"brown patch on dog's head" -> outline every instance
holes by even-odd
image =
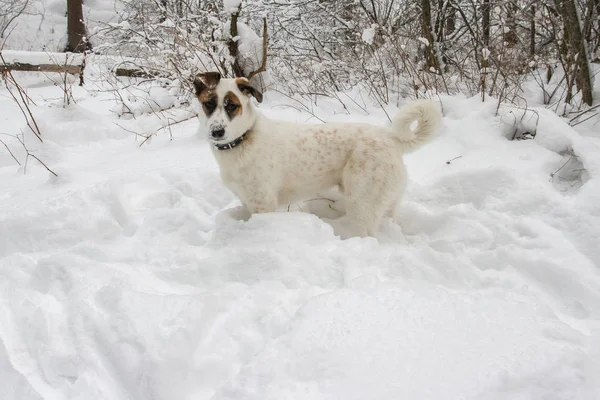
[[[225,96],[223,105],[229,119],[232,120],[243,113],[243,108],[239,98],[234,93],[230,91]]]
[[[199,100],[206,115],[206,116],[210,116],[215,110],[217,106],[218,99],[216,94],[211,90],[205,90],[198,95],[198,100]]]
[[[261,103],[263,99],[263,97],[262,93],[252,86],[252,85],[248,79],[244,78],[237,78],[236,81],[239,90],[243,93],[249,96],[254,96],[259,103]]]
[[[213,113],[217,105],[217,97],[214,92],[222,76],[217,72],[208,72],[206,73],[198,74],[194,81],[194,86],[196,90],[196,95],[201,104],[206,115],[209,116]]]
[[[218,86],[221,76],[219,72],[207,72],[203,73],[197,74],[194,80],[194,86],[196,90],[196,95],[199,96],[203,92],[207,90],[214,90]]]

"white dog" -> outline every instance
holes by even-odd
[[[281,206],[314,197],[318,192],[338,186],[344,195],[348,217],[360,236],[375,235],[384,216],[394,216],[395,207],[406,187],[406,173],[402,157],[404,153],[414,150],[431,140],[438,131],[442,116],[438,106],[430,100],[418,100],[405,107],[394,119],[391,127],[380,127],[368,124],[348,123],[302,124],[268,119],[257,111],[250,100],[253,95],[260,104],[262,96],[246,78],[222,79],[218,72],[198,74],[194,82],[197,97],[202,106],[201,129],[207,133],[225,185],[239,198],[247,210],[252,213],[272,212]],[[416,121],[418,125],[413,131],[410,126]]]

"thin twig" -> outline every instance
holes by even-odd
[[[447,165],[451,164],[451,162],[457,159],[462,158],[462,156],[458,156],[454,158],[447,161],[446,160],[446,164],[449,164]]]
[[[572,118],[569,120],[569,124],[570,124],[575,120],[580,117],[590,112],[600,108],[600,104],[599,104],[580,112]],[[575,124],[571,126],[575,126],[578,124],[588,120],[589,119],[594,116],[598,114],[596,113],[582,121],[579,121]]]
[[[26,152],[26,156],[24,168],[24,173],[26,173],[27,162],[29,157],[33,157],[36,160],[43,166],[45,167],[47,171],[54,175],[55,177],[59,176],[53,171],[40,159],[32,153],[29,150],[26,146],[23,140],[17,135],[18,136],[15,136],[17,139],[21,144]]]
[[[7,78],[10,77],[10,81],[17,89],[21,101],[18,100],[16,96],[11,89],[9,83],[9,79],[5,79],[5,85],[9,93],[18,106],[26,120],[27,125],[40,141],[43,142],[41,132],[37,123],[30,108],[27,100],[31,100],[26,94],[24,89],[18,84],[11,71],[7,71],[6,74]],[[1,52],[0,53],[0,60],[5,64],[7,64]]]
[[[2,143],[5,147],[14,160],[16,161],[18,165],[22,165],[12,152],[6,143],[1,139],[0,138],[0,143]]]
[[[164,129],[178,124],[184,122],[188,121],[192,119],[196,118],[197,114],[193,114],[188,117],[180,120],[174,120],[174,122],[167,123],[167,125],[163,126],[156,131],[158,132]],[[169,118],[167,118],[167,121],[169,121]]]

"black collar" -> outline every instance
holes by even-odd
[[[240,145],[251,132],[251,130],[249,130],[245,132],[245,133],[234,140],[228,143],[224,144],[216,144],[215,142],[214,146],[219,150],[227,150],[232,149]]]

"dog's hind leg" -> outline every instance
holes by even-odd
[[[390,199],[390,195],[389,186],[378,184],[377,177],[370,176],[364,171],[348,170],[344,176],[345,199],[347,216],[354,227],[358,235],[362,237],[373,236],[377,234],[381,221],[389,209]]]
[[[388,209],[386,216],[387,216],[393,220],[395,223],[397,219],[397,210],[399,199],[399,198],[393,201]]]
[[[378,213],[370,207],[367,206],[358,199],[349,199],[347,206],[347,215],[354,228],[357,235],[361,237],[365,237],[370,236],[374,237],[377,233],[381,220],[381,216],[376,214]]]
[[[404,167],[402,163],[390,162],[395,154],[386,154],[386,149],[376,149],[365,151],[355,151],[350,158],[344,169],[342,177],[348,217],[360,236],[375,236],[378,232],[382,218],[386,216],[395,205],[403,190],[404,182]]]

